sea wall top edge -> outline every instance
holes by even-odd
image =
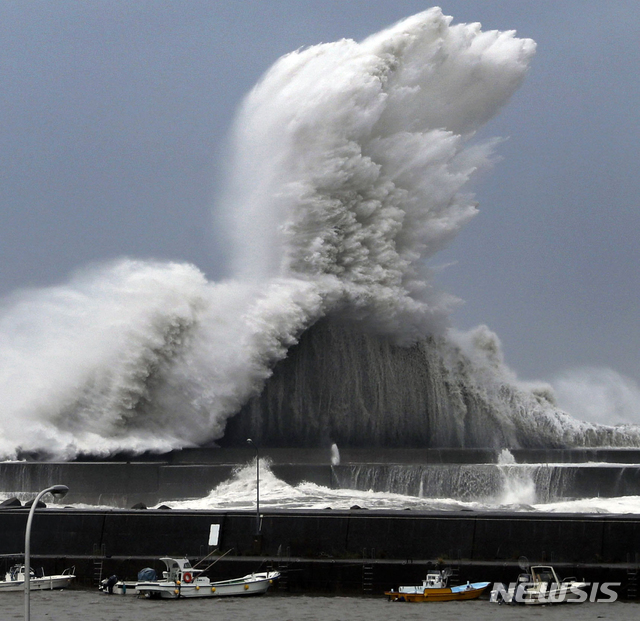
[[[400,464],[458,464],[497,463],[503,449],[479,448],[338,448],[339,464],[355,464],[395,463]],[[144,453],[139,455],[120,453],[108,457],[83,455],[66,462],[59,459],[50,459],[34,455],[25,456],[19,463],[46,463],[50,464],[71,463],[112,463],[159,464],[201,464],[240,465],[253,461],[256,451],[250,446],[239,448],[186,448],[164,453]],[[516,463],[580,463],[593,462],[640,463],[640,448],[602,448],[561,448],[539,449],[517,448],[509,449]],[[324,465],[335,463],[335,453],[329,448],[291,448],[259,447],[260,457],[274,464],[295,464]]]
[[[497,463],[502,449],[482,448],[399,448],[338,448],[340,464],[378,463]],[[590,461],[629,463],[640,463],[640,448],[589,448],[527,449],[519,448],[509,450],[517,463],[582,463]],[[116,455],[111,458],[101,458],[97,460],[84,458],[75,461],[113,461],[142,463],[147,462],[163,462],[173,464],[199,463],[240,464],[253,460],[256,451],[249,446],[245,448],[190,448],[173,451],[165,454],[130,456]],[[260,457],[268,460],[275,464],[297,463],[304,464],[332,464],[332,453],[330,448],[278,448],[266,447],[260,449]]]
[[[538,522],[556,521],[561,522],[629,522],[636,523],[640,522],[640,514],[614,514],[570,512],[536,512],[499,510],[495,511],[475,511],[471,510],[449,511],[437,511],[409,509],[270,509],[261,512],[261,519],[339,518],[388,519],[468,520],[499,521],[512,520]],[[199,509],[143,509],[107,508],[82,508],[55,506],[39,508],[38,514],[60,514],[95,516],[118,516],[147,517],[171,515],[185,517],[223,519],[229,517],[255,520],[255,510]],[[9,507],[0,510],[0,515],[27,514],[30,507]]]

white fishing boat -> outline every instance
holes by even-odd
[[[68,587],[75,577],[74,573],[74,568],[65,569],[62,574],[37,576],[32,568],[30,572],[30,590],[45,590],[62,589]],[[24,565],[15,565],[6,572],[4,580],[0,580],[0,592],[24,591],[26,574]]]
[[[252,573],[239,578],[219,581],[212,581],[206,576],[202,574],[206,571],[192,567],[188,559],[184,558],[180,559],[165,557],[160,559],[166,567],[161,580],[147,580],[135,582],[135,593],[148,597],[169,599],[186,598],[259,595],[266,593],[270,586],[280,577],[280,573],[275,571]]]
[[[491,593],[490,601],[500,603],[516,603],[530,605],[541,605],[565,603],[580,603],[586,601],[585,591],[589,589],[589,583],[578,581],[574,578],[559,579],[553,567],[549,566],[531,566],[527,573],[520,574],[516,583],[511,585],[507,590],[494,587]]]

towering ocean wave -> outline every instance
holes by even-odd
[[[401,386],[407,377],[396,377],[399,392],[427,394],[412,413],[403,411],[401,402],[390,400],[391,410],[376,413],[377,438],[383,438],[384,425],[429,418],[424,444],[478,445],[485,441],[487,421],[491,420],[491,445],[507,446],[545,443],[556,444],[635,441],[623,433],[578,427],[551,406],[543,390],[515,387],[495,351],[495,340],[481,329],[469,336],[446,337],[447,317],[456,299],[435,289],[425,262],[445,246],[477,211],[466,184],[476,172],[491,166],[496,141],[477,142],[473,132],[500,110],[520,84],[536,47],[532,40],[517,38],[513,32],[482,31],[479,24],[451,25],[451,19],[434,8],[410,18],[359,43],[348,40],[301,49],[280,59],[246,98],[235,125],[229,182],[219,207],[232,242],[234,271],[226,282],[209,283],[195,266],[123,260],[77,273],[67,285],[17,293],[2,302],[0,324],[0,454],[11,458],[27,451],[69,457],[82,453],[157,450],[204,444],[222,438],[228,419],[257,401],[275,366],[320,318],[352,323],[360,333],[378,337],[376,368],[394,367],[383,360],[387,346],[394,348],[390,358],[411,358],[410,349],[432,363],[415,367],[412,386]],[[334,437],[342,446],[360,429],[370,429],[367,408],[353,413],[345,402]],[[301,412],[273,412],[279,428],[292,426],[316,429],[324,418],[305,419]],[[429,378],[422,370],[445,369]],[[265,423],[262,415],[252,418],[256,426]],[[379,404],[390,398],[377,390]]]
[[[341,292],[341,313],[348,313],[407,343],[444,326],[454,299],[433,289],[425,262],[448,243],[477,210],[472,196],[462,190],[474,173],[490,166],[495,141],[473,142],[474,131],[500,110],[522,81],[536,44],[516,38],[513,32],[482,32],[479,24],[450,26],[451,19],[435,8],[408,19],[359,43],[348,40],[316,46],[287,55],[274,65],[244,101],[235,129],[233,171],[222,206],[233,239],[235,274],[251,279],[287,274],[303,279],[333,276]]]
[[[326,313],[327,292],[316,285],[275,278],[262,287],[235,282],[209,283],[194,266],[123,261],[81,272],[66,285],[42,290],[21,292],[6,301],[0,324],[0,382],[2,394],[0,453],[9,458],[27,452],[70,458],[80,453],[107,454],[119,451],[165,451],[179,447],[199,445],[223,435],[225,418],[235,413],[250,396],[258,393],[276,361],[283,357],[308,322]]]
[[[221,443],[226,446],[241,445],[248,436],[267,446],[320,446],[379,447],[552,448],[637,445],[640,435],[637,427],[598,425],[577,420],[555,407],[551,386],[520,383],[504,363],[499,338],[484,325],[463,334],[450,331],[446,335],[426,337],[409,346],[399,345],[392,340],[363,330],[359,323],[335,317],[320,320],[302,335],[299,342],[289,350],[287,358],[279,363],[260,394],[251,398],[238,414],[229,420]]]

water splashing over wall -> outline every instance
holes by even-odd
[[[245,100],[235,125],[231,177],[220,207],[233,242],[235,271],[227,282],[209,283],[195,266],[123,260],[77,273],[67,285],[18,293],[1,302],[0,318],[0,456],[11,457],[29,452],[71,458],[80,453],[109,454],[124,450],[138,452],[206,444],[222,438],[228,420],[242,410],[230,439],[248,426],[250,437],[303,445],[412,443],[425,446],[559,446],[636,442],[639,434],[578,425],[550,406],[542,394],[517,387],[490,351],[497,340],[485,328],[474,331],[469,338],[446,333],[448,314],[457,300],[435,289],[426,261],[444,247],[477,212],[467,184],[477,171],[491,167],[496,141],[478,142],[473,133],[500,110],[523,80],[536,45],[512,32],[482,31],[479,24],[457,24],[436,9],[418,14],[359,43],[347,40],[302,49],[279,59]],[[288,379],[308,382],[303,389],[277,394],[283,383],[268,381],[274,369],[316,322],[326,318],[354,326],[350,344],[336,338],[339,349],[321,347],[320,354],[331,361],[316,390],[303,374]],[[368,365],[369,383],[352,385],[349,399],[342,400],[342,377],[354,377],[355,370],[339,364],[341,358]],[[267,381],[262,400],[279,406],[268,412],[255,403]],[[370,379],[385,378],[377,389]]]

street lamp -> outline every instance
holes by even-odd
[[[69,488],[64,485],[54,485],[39,492],[32,504],[28,517],[25,536],[25,578],[24,591],[25,595],[24,604],[24,617],[25,621],[30,621],[30,538],[32,521],[38,503],[45,494],[50,493],[56,498],[63,498],[67,493]]]
[[[251,445],[255,449],[256,453],[256,535],[259,536],[260,534],[260,521],[259,498],[259,453],[257,445],[256,445],[251,438],[247,439],[247,443]]]

